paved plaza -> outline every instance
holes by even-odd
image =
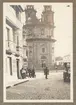
[[[48,78],[49,79],[45,79],[44,74],[43,72],[38,74],[37,72],[37,77],[33,79],[31,79],[27,82],[20,84],[16,86],[14,86],[10,88],[9,87],[6,91],[6,99],[8,100],[12,100],[10,99],[15,100],[17,99],[21,100],[19,99],[23,100],[27,99],[32,100],[37,99],[41,100],[44,99],[48,99],[52,100],[55,99],[59,99],[63,100],[62,99],[66,100],[67,98],[67,100],[70,99],[70,83],[67,83],[63,81],[63,72],[50,72]]]

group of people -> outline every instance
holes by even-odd
[[[27,68],[27,69],[22,68],[20,71],[22,79],[26,78],[27,76],[31,78],[32,76],[33,78],[36,77],[35,70],[34,68],[32,69]],[[48,76],[49,75],[49,71],[48,67],[45,66],[43,69],[44,71],[45,79],[48,79],[47,75]]]
[[[29,75],[30,79],[32,76],[33,78],[36,77],[35,73],[35,69],[33,68],[34,69],[29,69],[27,68]]]
[[[34,78],[36,76],[35,73],[35,69],[33,68],[34,69],[30,69],[26,68],[25,70],[22,66],[22,69],[20,71],[22,79],[26,78],[27,76],[31,78],[32,76]]]

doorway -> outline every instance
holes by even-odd
[[[13,74],[12,71],[12,59],[13,58],[9,57],[7,59],[7,68],[6,68],[9,74],[12,75]]]
[[[47,63],[46,60],[46,56],[42,55],[44,56],[41,56],[41,61],[42,67],[45,67]]]
[[[16,59],[17,69],[17,77],[19,80],[19,59]]]

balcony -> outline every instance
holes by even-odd
[[[17,51],[15,54],[16,57],[19,57],[20,55]]]
[[[12,41],[8,40],[10,41],[6,40],[6,48],[5,46],[6,50],[6,54],[12,55],[11,54],[13,53],[16,57],[23,56],[23,54],[22,47],[18,45]]]
[[[6,40],[6,53],[9,54],[13,54],[11,53],[16,52],[16,43],[14,43],[14,42],[10,40]]]
[[[9,48],[7,51],[6,49],[6,54],[7,54],[11,55],[12,53],[12,52]]]
[[[23,51],[22,50],[23,48],[19,45],[17,45],[16,48],[16,52],[15,56],[20,57],[18,56],[23,56]]]
[[[19,46],[16,45],[16,49],[15,56],[18,57],[20,56],[19,50],[20,52]]]

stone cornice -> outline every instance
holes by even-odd
[[[55,42],[56,40],[55,39],[47,38],[27,38],[26,41],[48,41]]]

